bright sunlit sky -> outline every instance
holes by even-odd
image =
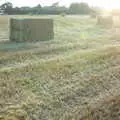
[[[62,5],[68,6],[73,2],[87,2],[89,5],[94,6],[98,6],[103,7],[108,9],[119,8],[120,8],[120,0],[5,0],[7,1],[9,1],[13,3],[15,7],[16,6],[20,6],[18,7],[25,6],[30,6],[32,7],[38,5],[36,4],[41,4],[42,6],[49,5],[50,5],[56,2],[59,2],[61,6]],[[0,4],[4,2],[6,1],[4,0],[1,0]]]

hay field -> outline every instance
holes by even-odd
[[[105,28],[96,24],[96,20],[88,17],[78,16],[68,16],[64,17],[58,16],[48,16],[54,19],[54,26],[55,36],[54,40],[49,41],[45,41],[34,43],[20,43],[10,42],[8,39],[8,22],[6,21],[7,17],[27,17],[25,16],[6,16],[3,21],[5,21],[0,23],[0,91],[0,119],[3,120],[120,120],[120,45],[120,40],[119,29],[113,28]],[[29,17],[42,17],[40,16],[26,16]]]

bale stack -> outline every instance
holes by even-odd
[[[53,24],[53,20],[51,19],[30,19],[24,18],[26,19],[10,19],[10,40],[16,42],[33,42],[40,41],[49,40],[54,38]]]
[[[112,16],[98,16],[97,19],[97,24],[105,26],[112,27],[114,23]]]

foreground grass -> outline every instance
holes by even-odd
[[[19,104],[24,100],[21,99],[27,99],[25,94],[27,93],[23,94],[24,92],[29,90],[30,94],[35,94],[37,101],[33,101],[25,100],[26,107],[23,104],[22,109],[27,112],[28,116],[32,118],[33,116],[38,117],[35,119],[55,119],[53,120],[59,119],[63,119],[67,120],[73,119],[77,119],[76,116],[79,118],[83,113],[82,112],[86,110],[89,105],[97,99],[99,99],[100,95],[109,94],[109,97],[116,95],[115,93],[110,92],[110,90],[114,89],[118,90],[116,94],[119,94],[119,82],[120,66],[119,68],[120,60],[119,62],[120,56],[119,47],[117,48],[110,48],[106,50],[89,52],[84,54],[78,53],[69,57],[64,58],[60,59],[52,60],[42,63],[32,64],[24,67],[1,71],[0,75],[4,86],[9,86],[9,88],[3,92],[7,99],[14,98],[16,98],[16,100]],[[6,81],[12,81],[11,86]],[[21,87],[21,92],[18,91]],[[33,107],[31,102],[33,102],[34,107]],[[13,87],[15,83],[16,88]],[[21,97],[17,99],[16,96]],[[14,104],[16,102],[10,101]],[[4,101],[6,99],[3,97]],[[103,99],[108,99],[107,97]]]
[[[120,46],[112,46],[114,36],[109,34],[113,30],[109,29],[100,27],[95,25],[95,20],[86,18],[75,18],[71,17],[65,18],[54,17],[55,21],[55,29],[56,35],[54,40],[37,43],[33,44],[34,43],[11,43],[7,42],[1,43],[0,54],[0,96],[0,119],[5,120],[61,120],[119,120],[120,103],[119,99],[120,93]]]

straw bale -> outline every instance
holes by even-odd
[[[53,22],[53,20],[51,19],[28,19],[24,18],[26,19],[11,19],[10,22],[10,39],[11,41],[22,42],[28,41],[29,42],[40,41],[49,40],[54,38]]]

